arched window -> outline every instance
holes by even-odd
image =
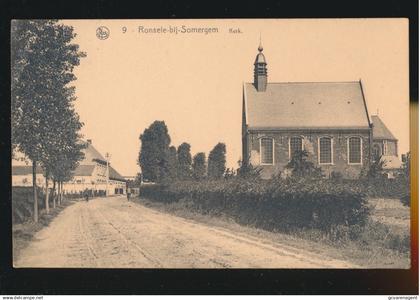
[[[303,150],[303,146],[302,139],[301,137],[291,137],[289,141],[289,155],[290,159],[291,159],[296,151],[301,151]]]
[[[348,163],[351,164],[362,164],[362,141],[360,137],[350,137],[348,140]]]
[[[272,138],[261,138],[260,141],[260,150],[261,164],[270,164],[268,165],[274,164],[274,142]]]
[[[322,137],[318,139],[319,159],[319,164],[331,164],[333,163],[333,159],[332,155],[333,151],[332,149],[333,145],[332,142],[332,138],[328,137]]]

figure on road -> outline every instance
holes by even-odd
[[[89,200],[89,192],[87,188],[86,188],[84,192],[84,197],[87,203]]]

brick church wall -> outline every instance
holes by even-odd
[[[346,178],[358,178],[363,168],[369,164],[370,158],[370,133],[368,130],[362,131],[354,130],[352,131],[333,131],[329,132],[305,131],[274,131],[270,132],[266,131],[262,132],[254,131],[249,132],[245,138],[247,141],[245,144],[244,154],[249,153],[249,162],[254,166],[260,166],[260,144],[259,139],[263,137],[270,137],[274,139],[274,165],[262,165],[262,170],[261,174],[262,178],[268,178],[283,171],[289,160],[289,138],[293,136],[299,136],[303,138],[304,149],[309,153],[308,159],[321,168],[326,176],[329,177],[332,171],[339,172]],[[318,165],[318,138],[326,136],[333,138],[333,165]],[[347,139],[353,136],[357,136],[362,138],[362,165],[349,165],[347,159]]]

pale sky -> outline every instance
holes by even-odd
[[[242,83],[253,81],[253,66],[261,33],[268,71],[268,82],[331,81],[357,81],[361,78],[370,116],[379,110],[379,115],[399,141],[399,154],[407,152],[409,147],[408,19],[271,20],[67,20],[63,22],[74,27],[77,36],[75,40],[88,55],[74,71],[78,79],[75,83],[77,100],[74,105],[85,125],[82,130],[85,139],[92,139],[95,147],[102,153],[109,152],[111,156],[111,163],[122,176],[133,175],[140,171],[137,162],[140,146],[139,135],[155,120],[164,120],[167,124],[173,145],[177,146],[183,142],[190,142],[193,155],[198,152],[209,152],[217,142],[226,142],[228,167],[236,167],[241,155],[241,131]],[[138,32],[139,25],[145,28],[178,26],[181,31],[181,26],[218,28],[218,33],[152,33]],[[97,26],[106,26],[110,31],[110,37],[102,41],[96,37]],[[240,29],[241,33],[229,33],[229,28]],[[122,33],[124,25],[128,32]]]

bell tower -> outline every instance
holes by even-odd
[[[262,92],[266,91],[267,81],[267,65],[264,54],[262,53],[263,49],[261,42],[261,38],[260,40],[260,44],[258,48],[259,53],[257,55],[254,64],[254,85],[258,92]]]

